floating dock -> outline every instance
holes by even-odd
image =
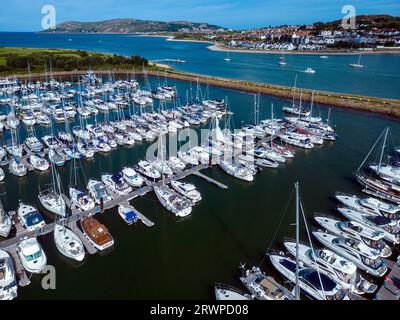
[[[389,279],[388,283],[382,285],[375,297],[376,300],[400,300],[400,257],[399,255],[396,262],[385,260],[385,262],[391,270],[389,274]]]

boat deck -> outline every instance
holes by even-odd
[[[68,226],[79,238],[86,249],[87,252],[92,255],[97,253],[98,250],[92,245],[79,228],[77,224],[78,223],[78,219],[74,221],[69,223]]]

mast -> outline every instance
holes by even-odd
[[[292,105],[294,108],[295,104],[295,95],[296,91],[297,79],[297,73],[295,76],[295,80],[293,90],[293,98]]]
[[[296,271],[295,292],[295,298],[296,300],[300,300],[299,281],[299,276],[298,278],[299,270],[299,240],[300,236],[299,223],[299,213],[300,209],[299,202],[300,202],[299,195],[299,183],[297,182],[295,183],[296,201]]]
[[[385,133],[384,139],[382,147],[380,156],[380,160],[378,166],[377,174],[379,174],[381,165],[382,163],[384,153],[387,139],[388,134],[389,130],[389,128],[386,128]]]

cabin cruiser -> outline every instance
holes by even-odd
[[[156,171],[151,164],[147,161],[140,161],[135,168],[136,171],[148,178],[154,180],[161,178],[161,176],[160,172]]]
[[[10,233],[12,226],[12,222],[11,218],[8,213],[4,210],[4,208],[0,202],[0,237],[8,237]]]
[[[72,204],[76,206],[78,208],[84,211],[87,211],[92,209],[95,207],[95,203],[93,199],[87,194],[75,188],[70,187],[69,189],[69,193]]]
[[[58,136],[59,140],[64,141],[62,142],[70,144],[74,142],[73,135],[71,133],[63,131],[59,131],[58,134]]]
[[[50,149],[48,154],[49,160],[52,163],[57,166],[62,166],[64,165],[66,160],[64,156],[59,154],[58,152],[53,149]]]
[[[314,74],[317,72],[315,70],[309,67],[308,66],[304,72],[310,74]]]
[[[43,144],[34,136],[31,136],[27,138],[26,137],[25,144],[32,152],[37,153],[41,152],[43,148]]]
[[[23,204],[21,201],[20,203],[17,211],[18,217],[24,227],[29,231],[34,231],[43,228],[46,224],[43,218],[43,217],[35,207]]]
[[[143,185],[144,181],[142,177],[132,168],[125,167],[122,171],[123,177],[125,180],[130,186],[138,188],[139,187]]]
[[[284,246],[292,256],[296,256],[297,251],[299,256],[299,260],[307,266],[315,269],[331,278],[335,282],[342,286],[343,289],[348,290],[357,294],[372,293],[378,289],[376,285],[370,283],[362,277],[360,273],[359,273],[355,264],[327,249],[313,249],[313,248],[303,244],[298,245],[298,252],[296,242],[292,241],[285,241]]]
[[[251,269],[245,270],[243,275],[240,278],[242,283],[249,291],[255,299],[260,300],[284,300],[289,297],[288,292],[284,287],[279,284],[271,277],[264,274],[259,267],[254,267]]]
[[[400,206],[395,205],[386,203],[375,198],[370,197],[366,198],[360,198],[355,195],[350,195],[342,193],[336,193],[335,198],[345,206],[351,209],[361,212],[369,214],[375,216],[383,216],[389,219],[399,221],[400,219]]]
[[[338,208],[338,211],[346,218],[350,220],[358,222],[378,232],[382,232],[384,235],[384,239],[395,244],[400,244],[400,227],[398,223],[391,220],[385,217],[381,216],[373,216],[346,208]]]
[[[349,300],[349,299],[342,287],[329,277],[322,273],[320,273],[316,270],[312,268],[303,266],[299,266],[298,275],[298,280],[299,288],[307,295],[318,300]],[[287,279],[294,284],[296,283],[296,262],[290,258],[280,255],[274,254],[270,254],[269,257],[274,267]]]
[[[250,182],[254,180],[253,173],[253,172],[246,167],[240,163],[234,161],[230,162],[226,161],[220,161],[219,165],[225,172],[234,177],[242,180]]]
[[[198,165],[199,163],[199,159],[198,161],[197,155],[195,155],[189,151],[180,151],[182,150],[178,151],[178,158],[183,162],[186,164],[193,165]]]
[[[166,209],[174,214],[178,217],[185,217],[191,214],[192,208],[192,203],[175,192],[165,185],[160,187],[158,186],[154,186],[154,191],[157,197],[160,202]]]
[[[171,176],[174,174],[173,170],[168,166],[167,161],[158,160],[156,159],[155,161],[151,162],[152,167],[159,172],[164,175]]]
[[[114,240],[107,228],[95,219],[91,217],[80,220],[81,227],[84,232],[84,234],[89,241],[97,250],[102,251],[114,245]]]
[[[172,156],[173,157],[169,157],[168,163],[169,165],[173,170],[182,171],[184,170],[186,166],[179,158]]]
[[[363,243],[371,248],[379,250],[381,253],[381,257],[386,258],[392,255],[392,251],[388,245],[382,240],[384,237],[384,233],[370,228],[360,223],[353,221],[341,221],[326,217],[321,216],[317,216],[313,218],[317,221],[316,222],[329,232],[336,235],[346,238],[350,238],[354,239]]]
[[[136,224],[138,220],[138,217],[136,212],[133,207],[125,205],[120,205],[118,208],[118,212],[121,218],[129,225]]]
[[[23,112],[22,117],[22,121],[25,125],[31,127],[29,126],[34,126],[36,124],[36,120],[33,114],[29,112]]]
[[[102,182],[91,179],[90,179],[88,183],[88,184],[87,188],[90,195],[94,200],[97,204],[101,204],[101,202],[105,203],[111,201],[112,199],[107,190],[105,185]]]
[[[14,157],[21,158],[23,154],[23,146],[21,145],[14,144],[12,145],[5,145],[4,148],[10,155]]]
[[[66,206],[65,202],[63,198],[60,194],[56,193],[53,188],[51,188],[40,192],[38,196],[39,200],[45,209],[57,215],[62,217],[66,217],[67,212],[66,211]]]
[[[123,177],[123,175],[121,172],[114,175],[104,175],[101,177],[102,181],[112,192],[122,196],[126,195],[132,192],[132,187],[129,186],[126,182]]]
[[[17,252],[19,256],[21,262],[25,270],[31,273],[40,274],[47,264],[47,258],[40,244],[36,238],[29,238],[25,240],[22,240],[17,246]]]
[[[93,139],[92,142],[94,147],[97,152],[106,153],[110,152],[111,150],[111,146],[102,139],[100,138],[98,139]]]
[[[59,140],[54,136],[50,135],[47,135],[42,138],[42,139],[47,147],[51,149],[57,148],[61,146],[61,144]]]
[[[17,293],[18,287],[12,260],[9,254],[5,250],[0,250],[0,300],[12,300],[16,298],[18,294]]]
[[[56,224],[54,228],[54,238],[56,246],[60,253],[66,257],[75,260],[79,262],[84,260],[85,255],[85,250],[83,244],[79,238],[74,232],[67,228],[63,226]]]
[[[193,184],[181,182],[176,180],[172,180],[174,181],[171,181],[171,185],[175,191],[176,191],[187,198],[188,198],[194,203],[195,203],[199,202],[202,198],[200,193]]]
[[[94,157],[95,151],[93,147],[92,149],[91,143],[85,143],[81,141],[80,140],[77,144],[77,149],[80,154],[85,158],[87,159],[91,159]]]
[[[19,177],[25,176],[27,173],[27,168],[24,164],[19,161],[21,160],[17,158],[13,158],[10,162],[9,167],[9,171],[16,176]]]
[[[341,256],[347,259],[357,265],[357,267],[376,277],[382,277],[387,271],[387,267],[381,259],[379,250],[373,249],[360,242],[353,239],[340,237],[324,232],[314,231],[313,234],[317,240],[329,249],[336,252]]]
[[[41,114],[36,115],[36,120],[38,125],[46,126],[50,126],[51,124],[51,120],[49,116],[43,113],[39,113]]]
[[[214,291],[216,300],[225,301],[223,300],[230,301],[238,301],[251,300],[252,298],[250,295],[230,286],[225,285],[218,283],[216,283],[214,287]]]
[[[78,160],[82,158],[82,154],[79,151],[76,145],[69,145],[69,146],[62,149],[62,151],[65,156],[67,160],[71,160],[76,159]]]
[[[50,165],[48,161],[47,160],[36,155],[31,155],[29,159],[29,161],[33,168],[40,171],[45,171],[49,169]]]

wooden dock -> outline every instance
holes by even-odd
[[[400,298],[400,255],[395,263],[391,263],[392,266],[391,271],[389,274],[389,279],[388,283],[382,285],[375,297],[376,300],[394,300],[398,301]]]

